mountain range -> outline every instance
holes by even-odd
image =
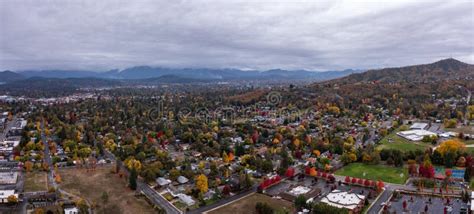
[[[5,71],[0,73],[0,82],[3,82],[2,88],[18,88],[36,85],[39,89],[42,84],[51,87],[51,84],[74,87],[78,88],[83,87],[92,87],[126,85],[135,85],[139,84],[150,85],[176,83],[205,83],[221,81],[252,80],[275,80],[279,81],[298,80],[303,80],[326,83],[343,84],[351,84],[365,82],[379,82],[384,83],[407,82],[411,83],[443,80],[460,79],[465,79],[470,80],[474,79],[474,65],[469,64],[450,58],[428,64],[391,68],[376,69],[363,72],[359,70],[352,70],[317,72],[301,70],[291,71],[278,69],[263,71],[246,71],[235,69],[191,69],[157,68],[146,66],[133,67],[122,70],[113,70],[105,72],[58,70],[24,71],[20,72]]]
[[[318,72],[302,70],[293,71],[277,69],[264,71],[247,71],[236,69],[187,69],[167,68],[144,66],[138,66],[120,70],[112,70],[104,72],[85,71],[77,70],[30,70],[14,72],[8,71],[0,72],[0,79],[4,82],[8,82],[35,77],[48,78],[57,78],[61,79],[72,78],[95,78],[121,80],[129,80],[156,79],[162,77],[168,82],[173,82],[175,81],[180,83],[188,81],[194,82],[199,81],[205,82],[210,81],[248,80],[316,80],[326,80],[344,76],[354,73],[361,72],[363,70],[355,70],[349,69],[341,71],[332,71]]]

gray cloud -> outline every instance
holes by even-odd
[[[0,69],[82,69],[105,70],[140,65],[175,67],[192,67],[269,69],[273,68],[322,70],[352,68],[372,68],[427,63],[450,56],[474,64],[474,4],[470,1],[363,1],[241,1],[156,1],[150,0],[124,1],[88,1],[5,0],[0,2]]]

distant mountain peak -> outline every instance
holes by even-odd
[[[441,60],[431,64],[434,66],[440,67],[446,70],[448,70],[451,68],[454,70],[458,70],[462,67],[468,67],[469,65],[469,64],[462,62],[453,58],[449,58]]]
[[[9,82],[24,79],[25,77],[23,75],[13,72],[9,70],[4,70],[6,71],[0,71],[0,82]]]
[[[443,59],[433,63],[434,64],[442,64],[446,63],[451,64],[467,64],[465,63],[453,58],[445,58],[447,59]]]

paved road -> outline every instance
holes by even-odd
[[[48,183],[51,187],[52,186],[57,189],[58,186],[54,179],[53,172],[54,166],[53,166],[49,148],[49,143],[47,139],[46,135],[44,131],[44,121],[42,121],[41,124],[41,138],[43,142],[44,148],[44,161],[48,164],[50,171],[49,169],[48,176]]]
[[[49,142],[48,142],[46,134],[45,135],[44,118],[41,122],[41,138],[43,142],[44,148],[44,161],[48,164],[50,171],[49,169],[47,178],[48,182],[48,185],[53,187],[63,195],[73,196],[75,196],[65,191],[60,189],[54,178],[54,165],[53,165],[49,147]],[[89,208],[88,213],[93,213],[91,205],[87,199],[85,200]]]
[[[386,202],[392,194],[394,190],[386,189],[376,201],[375,200],[369,210],[367,210],[367,214],[375,214],[379,213],[382,208],[382,203]]]
[[[171,214],[179,214],[183,213],[182,211],[178,209],[162,196],[148,185],[142,181],[141,180],[137,180],[137,191],[141,191],[146,197],[150,199],[153,204],[160,207],[166,211],[166,213]],[[112,160],[116,160],[115,155],[110,152],[106,149],[104,152],[105,157],[110,159]],[[125,167],[122,167],[121,170],[126,170]]]
[[[162,196],[148,185],[141,181],[137,181],[137,186],[138,190],[142,192],[155,204],[159,206],[166,211],[167,214],[179,214],[184,213],[178,209],[170,203]]]

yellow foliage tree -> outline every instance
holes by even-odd
[[[349,157],[352,162],[354,162],[358,159],[357,158],[356,154],[352,153],[351,154],[350,152]]]
[[[293,144],[297,147],[301,146],[300,145],[300,140],[296,138],[293,142]]]
[[[206,193],[208,190],[208,178],[203,174],[201,174],[196,177],[196,188],[202,193]]]
[[[281,141],[276,138],[273,139],[273,144],[279,144],[280,142]]]
[[[14,195],[11,195],[7,197],[7,202],[10,203],[17,203],[18,202],[18,198]]]
[[[140,161],[135,159],[135,158],[132,157],[132,158],[125,160],[124,162],[128,169],[134,169],[138,171],[140,171],[142,166]]]
[[[336,115],[340,114],[340,109],[336,106],[330,106],[329,108],[328,106],[328,111]]]
[[[223,151],[222,156],[223,162],[228,163],[229,163],[229,158],[225,151]]]
[[[353,145],[355,142],[354,138],[351,136],[349,136],[346,140],[346,142]]]
[[[317,157],[319,157],[321,153],[319,150],[313,150],[313,154]]]
[[[205,162],[204,161],[200,161],[198,165],[198,168],[202,170],[205,168]]]
[[[440,145],[437,149],[443,156],[447,153],[450,152],[455,153],[459,151],[463,151],[465,149],[465,145],[458,140],[456,139],[449,139],[451,140],[447,140],[441,143]]]

